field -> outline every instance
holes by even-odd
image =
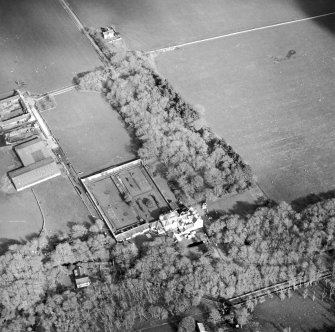
[[[96,200],[99,206],[103,211],[104,215],[110,220],[116,230],[145,221],[150,222],[158,219],[159,215],[164,211],[168,210],[167,204],[144,168],[140,165],[129,164],[117,168],[109,170],[100,175],[85,179],[84,181],[90,193]]]
[[[100,64],[99,59],[89,42],[75,26],[57,0],[34,0],[28,1],[20,0],[0,1],[0,46],[1,50],[0,65],[0,92],[17,88],[15,81],[25,82],[27,90],[36,93],[46,92],[72,84],[72,79],[76,74],[90,69]]]
[[[224,34],[256,27],[309,16],[317,15],[334,11],[334,4],[332,0],[250,0],[246,1],[226,0],[182,0],[145,0],[141,1],[133,0],[125,0],[121,1],[113,0],[69,0],[70,5],[86,26],[99,27],[113,24],[121,34],[123,38],[131,49],[145,50],[146,51]]]
[[[83,172],[83,176],[100,170],[107,167],[114,166],[135,158],[132,148],[131,140],[121,121],[119,119],[117,113],[113,111],[108,103],[97,93],[89,93],[72,91],[56,96],[56,101],[57,105],[55,109],[43,112],[42,116],[46,121],[56,139],[57,138],[67,157],[77,172]]]
[[[334,299],[330,300],[329,299],[321,300],[323,286],[315,286],[310,288],[308,297],[305,300],[302,295],[303,290],[296,291],[291,298],[288,298],[282,301],[276,296],[272,299],[268,299],[265,303],[256,306],[253,316],[253,320],[259,322],[259,330],[262,331],[274,332],[281,331],[286,327],[291,327],[291,331],[322,331],[326,332],[334,331],[335,325],[335,304]],[[242,331],[256,331],[256,329],[251,329],[246,326]],[[315,300],[313,301],[312,297],[315,290]]]
[[[81,200],[67,177],[63,176],[59,176],[33,187],[36,196],[39,201],[41,209],[45,218],[45,226],[47,234],[51,234],[57,232],[61,232],[68,233],[69,227],[75,223],[90,224],[92,221],[89,211]]]
[[[259,184],[268,196],[277,201],[290,201],[312,193],[326,192],[334,187],[335,180],[334,127],[335,123],[334,108],[335,104],[334,91],[334,38],[332,32],[325,27],[332,24],[333,17],[302,22],[254,32],[190,46],[159,55],[156,59],[159,72],[191,103],[203,105],[205,109],[205,118],[214,131],[226,140],[251,166],[257,175]]]
[[[69,225],[74,222],[79,223],[86,223],[90,222],[89,212],[79,198],[67,178],[62,176],[52,179],[17,193],[5,175],[9,171],[20,167],[21,165],[15,154],[12,150],[6,147],[0,149],[0,176],[1,180],[0,195],[0,253],[5,249],[8,244],[18,241],[27,241],[31,236],[39,234],[43,225],[43,217],[45,220],[45,229],[49,235],[55,232],[61,231],[66,232]]]

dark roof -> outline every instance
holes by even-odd
[[[29,165],[40,161],[43,159],[47,158],[49,154],[46,148],[46,145],[44,141],[40,138],[35,138],[33,139],[18,145],[14,148],[24,166],[28,166]]]
[[[28,166],[17,169],[8,173],[9,176],[12,180],[15,186],[18,191],[26,188],[61,174],[61,173],[57,165],[51,157],[44,159]]]

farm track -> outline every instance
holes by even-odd
[[[85,29],[84,25],[83,25],[78,17],[70,7],[66,1],[64,0],[59,0],[59,2],[64,9],[68,14],[80,32],[82,32],[88,39],[95,50],[98,54],[100,59],[105,65],[109,65],[109,61],[107,58],[96,44],[95,42],[89,34]]]
[[[250,300],[253,300],[263,298],[270,294],[274,294],[282,292],[290,289],[294,289],[303,285],[308,285],[315,282],[332,277],[332,271],[328,270],[321,273],[317,278],[313,279],[309,279],[301,281],[297,281],[296,284],[289,280],[270,286],[266,287],[235,297],[231,298],[228,300],[233,306],[237,306],[241,304],[245,303]]]
[[[287,25],[306,21],[325,17],[335,15],[335,11],[330,13],[320,15],[288,21],[283,22],[274,24],[267,25],[259,27],[248,29],[230,33],[207,38],[193,41],[185,43],[173,45],[168,47],[162,48],[147,52],[147,54],[163,53],[165,52],[172,51],[179,48],[186,47],[192,45],[220,39],[234,36],[267,29],[274,28]]]

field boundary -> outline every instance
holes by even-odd
[[[185,43],[179,44],[174,45],[154,50],[146,52],[148,53],[146,54],[161,53],[162,53],[175,50],[175,49],[188,46],[205,42],[224,38],[243,34],[251,32],[263,30],[278,27],[287,25],[301,22],[320,18],[330,16],[335,14],[335,12],[330,12],[332,13],[328,13],[309,17],[298,19],[282,22],[263,26],[244,30],[239,31],[207,38],[202,39]]]

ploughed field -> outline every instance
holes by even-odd
[[[13,0],[0,2],[0,48],[1,52],[0,63],[0,92],[10,90],[17,87],[16,81],[25,83],[28,90],[38,93],[49,91],[72,84],[72,79],[76,74],[100,64],[99,58],[86,38],[76,27],[66,12],[61,6],[57,0]]]
[[[122,122],[118,117],[118,115],[103,98],[99,93],[72,91],[56,96],[57,108],[41,113],[55,137],[59,143],[73,167],[78,172],[83,172],[82,176],[87,175],[107,167],[119,165],[136,157],[133,151],[131,140]]]
[[[335,10],[333,0],[250,0],[246,1],[226,0],[203,0],[199,1],[189,0],[121,0],[68,0],[71,7],[86,26],[98,27],[113,24],[131,49],[143,50],[147,51],[219,35],[300,18],[328,13]]]
[[[252,167],[263,190],[273,199],[290,201],[311,193],[325,192],[334,188],[335,178],[335,156],[334,152],[335,130],[335,84],[334,80],[335,68],[335,42],[331,27],[334,21],[334,15],[321,19],[306,21],[229,37],[209,42],[189,46],[159,55],[156,59],[158,69],[191,104],[202,104],[206,108],[204,117],[217,134],[226,139],[233,147]]]

